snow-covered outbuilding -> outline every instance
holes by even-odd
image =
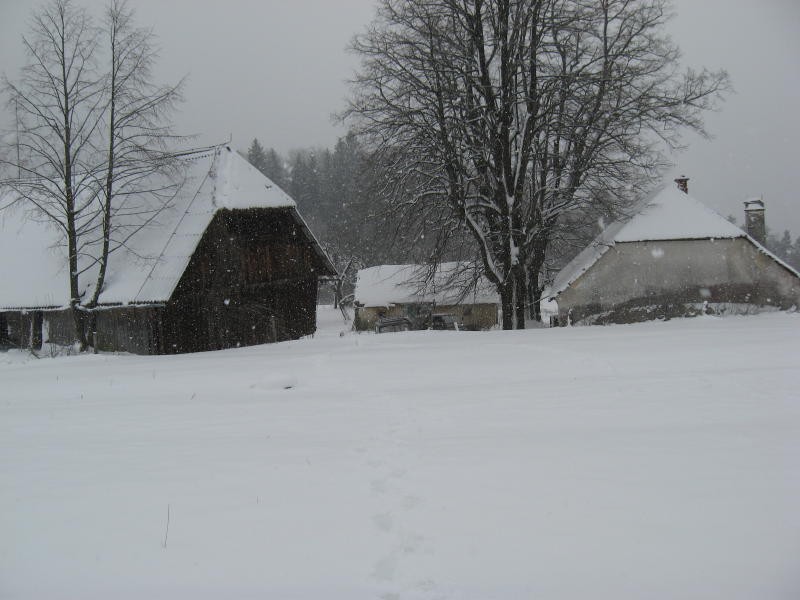
[[[456,315],[465,328],[477,330],[489,329],[498,323],[499,297],[486,280],[480,277],[476,281],[471,265],[455,262],[438,264],[432,273],[430,267],[412,264],[400,265],[381,265],[359,270],[354,294],[355,314],[355,327],[360,330],[369,330],[374,328],[378,320],[383,317],[407,317],[419,327],[431,313],[446,313]]]
[[[787,308],[800,305],[800,274],[769,251],[757,240],[688,194],[685,179],[679,179],[679,188],[665,187],[641,204],[630,219],[617,222],[604,230],[593,242],[562,269],[546,295],[557,300],[560,323],[622,323],[710,312],[749,312],[758,307]],[[758,225],[758,219],[748,212],[748,224]],[[763,203],[760,214],[763,230]]]
[[[97,311],[95,346],[100,349],[147,354],[158,354],[213,350],[296,338],[315,332],[318,277],[335,276],[336,270],[299,214],[294,200],[226,145],[184,153],[180,159],[180,181],[166,207],[111,256]],[[36,346],[42,342],[69,343],[74,339],[65,251],[53,226],[31,217],[21,208],[11,207],[0,214],[0,337],[20,346]],[[89,298],[95,281],[90,268],[81,280],[83,298]]]

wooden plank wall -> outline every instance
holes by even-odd
[[[289,212],[283,209],[255,209],[244,211],[220,211],[207,230],[164,313],[164,351],[169,353],[213,350],[293,339],[313,333],[316,327],[317,259],[310,242],[296,225]]]

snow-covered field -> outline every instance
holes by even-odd
[[[34,360],[20,353],[0,354],[0,598],[139,599],[167,598],[370,599],[795,599],[800,597],[800,314],[693,319],[640,325],[481,333],[437,332],[342,336],[333,310],[321,314],[322,331],[313,339],[223,352],[167,357],[95,356]]]

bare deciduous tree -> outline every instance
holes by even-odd
[[[183,81],[171,86],[158,86],[152,82],[152,67],[157,55],[152,31],[134,26],[132,11],[125,0],[112,0],[106,11],[102,33],[107,45],[108,70],[105,82],[106,101],[103,121],[106,138],[105,154],[101,155],[102,191],[98,195],[97,221],[101,232],[99,248],[94,254],[98,267],[94,290],[86,305],[90,311],[96,307],[105,282],[109,257],[114,252],[125,247],[128,240],[153,221],[168,204],[176,189],[175,178],[168,177],[176,165],[170,143],[177,138],[170,128],[170,116],[181,96]],[[93,339],[96,319],[92,313],[90,329]]]
[[[23,40],[30,59],[17,83],[4,79],[8,100],[20,116],[16,132],[17,159],[4,161],[18,170],[21,176],[8,184],[15,190],[17,199],[33,209],[33,218],[44,218],[62,231],[69,262],[70,302],[74,317],[76,338],[84,349],[87,343],[85,315],[90,314],[89,331],[94,331],[94,312],[104,287],[110,254],[126,246],[131,237],[154,221],[177,191],[174,156],[170,152],[170,142],[174,140],[169,118],[180,97],[182,82],[174,86],[156,86],[152,81],[152,66],[157,56],[151,32],[134,26],[133,14],[124,1],[113,0],[107,8],[102,27],[95,27],[87,14],[70,0],[53,0],[33,17],[30,35]]]
[[[666,0],[382,0],[375,23],[352,46],[362,57],[362,68],[354,83],[355,91],[346,115],[353,118],[357,131],[386,165],[386,194],[392,197],[405,226],[422,230],[434,224],[434,259],[457,247],[468,252],[501,296],[504,328],[524,327],[528,282],[538,280],[549,245],[564,215],[585,210],[597,203],[624,202],[647,183],[664,163],[660,149],[677,146],[682,127],[704,133],[701,117],[729,87],[726,73],[677,71],[678,49],[662,31],[668,16]]]
[[[59,0],[49,4],[33,17],[29,35],[22,39],[30,61],[22,70],[19,84],[4,78],[6,92],[18,115],[18,170],[21,176],[13,186],[19,198],[35,208],[38,214],[56,226],[62,235],[67,252],[70,301],[78,337],[82,339],[82,322],[79,308],[82,291],[79,284],[79,258],[82,235],[92,227],[94,198],[91,190],[93,142],[97,134],[104,100],[103,78],[98,75],[96,65],[97,35],[89,16],[67,0]]]

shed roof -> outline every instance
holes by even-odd
[[[545,297],[556,297],[598,261],[606,251],[617,243],[701,239],[724,239],[745,238],[777,262],[797,276],[797,272],[749,236],[741,229],[693,197],[670,185],[659,190],[646,200],[639,204],[630,218],[613,223],[560,271],[550,289],[545,291]]]
[[[295,202],[276,185],[226,145],[181,154],[181,182],[173,183],[168,206],[150,223],[146,224],[127,242],[126,247],[110,254],[104,289],[100,296],[101,304],[154,303],[166,301],[170,298],[201,238],[216,213],[224,209],[272,208],[289,210],[312,241],[316,251],[330,273],[335,273],[335,269],[297,212]],[[0,213],[0,307],[11,308],[55,307],[68,305],[69,299],[66,252],[52,224],[32,217],[19,205]],[[91,295],[95,279],[91,269],[81,278],[83,294]],[[133,229],[144,224],[138,220],[146,217],[127,215]]]
[[[355,300],[358,304],[368,307],[375,307],[409,303],[434,302],[439,305],[499,303],[498,296],[489,282],[484,278],[479,278],[474,286],[470,287],[474,277],[474,269],[471,264],[459,262],[447,262],[438,265],[433,277],[429,277],[429,266],[409,264],[403,265],[381,265],[363,269],[358,271],[355,292]]]

